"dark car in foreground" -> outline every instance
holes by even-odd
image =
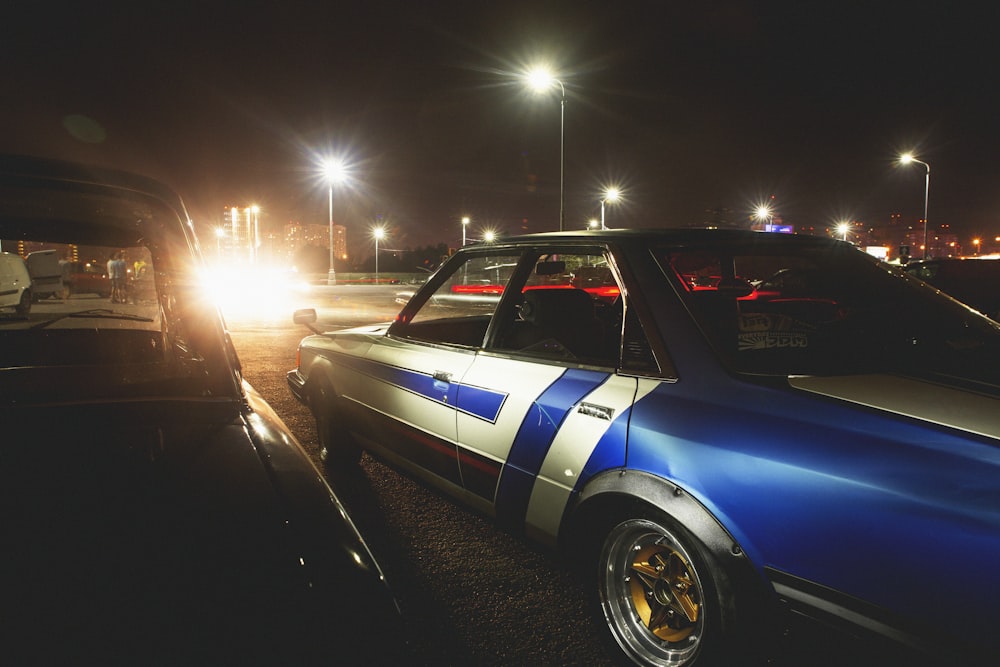
[[[244,665],[378,663],[398,659],[396,639],[402,636],[399,609],[379,565],[336,496],[282,421],[242,377],[240,365],[218,310],[204,295],[201,263],[193,227],[180,198],[161,184],[135,175],[60,162],[3,156],[0,160],[0,241],[91,253],[110,248],[144,264],[155,293],[152,299],[112,305],[97,297],[39,302],[26,317],[0,317],[0,525],[3,531],[0,613],[2,663],[14,665]]]
[[[905,270],[911,275],[915,276],[995,320],[1000,321],[1000,259],[994,258],[941,258],[913,261],[906,265]]]
[[[838,625],[846,662],[884,643],[902,660],[966,664],[1000,651],[995,625],[1000,604],[1000,325],[839,240],[781,234],[690,229],[540,234],[462,248],[417,292],[392,323],[316,334],[302,340],[288,386],[313,412],[328,466],[349,467],[364,448],[526,537],[559,549],[590,589],[612,653],[641,665],[738,665],[768,660],[789,612]],[[314,327],[315,311],[299,311],[295,319]]]

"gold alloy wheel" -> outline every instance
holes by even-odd
[[[705,595],[701,577],[689,551],[694,545],[688,545],[661,522],[644,519],[630,519],[620,523],[612,529],[605,540],[600,556],[601,572],[598,584],[601,607],[615,642],[631,660],[642,665],[684,665],[693,663],[700,651],[706,623]]]
[[[701,608],[700,591],[692,579],[691,568],[682,554],[661,543],[640,548],[636,553],[631,567],[632,573],[629,583],[634,608],[648,630],[661,639],[671,642],[677,642],[688,638],[697,626]]]

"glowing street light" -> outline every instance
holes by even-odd
[[[929,182],[930,168],[929,164],[920,160],[915,158],[911,153],[905,153],[899,157],[900,164],[907,164],[914,162],[923,165],[926,169],[925,187],[924,208],[924,226],[923,259],[927,259],[928,255],[928,225],[929,227],[928,214]]]
[[[769,223],[773,215],[772,209],[766,205],[759,205],[756,209],[754,213],[753,217],[767,224]]]
[[[464,247],[467,242],[467,228],[471,221],[470,217],[466,216],[461,219],[462,229],[462,246]]]
[[[484,230],[483,235],[483,241],[486,243],[493,243],[496,239],[496,233],[492,230]]]
[[[336,276],[334,262],[334,229],[333,206],[333,193],[334,185],[342,182],[346,179],[347,173],[344,164],[339,160],[326,160],[323,165],[324,176],[329,185],[329,265],[327,285],[336,285]]]
[[[975,255],[979,255],[980,248],[981,244],[981,240],[977,237],[972,239],[972,243],[975,248]]]
[[[558,85],[561,93],[560,114],[560,198],[559,231],[564,231],[564,172],[565,105],[566,99],[565,88],[562,82],[549,70],[543,67],[531,69],[525,76],[526,82],[535,92],[544,92]]]
[[[384,227],[375,227],[372,232],[375,243],[375,283],[378,284],[379,282],[378,255],[379,241],[387,235]]]
[[[595,219],[590,219],[588,222],[588,228],[592,230],[599,228],[601,224],[599,220]]]
[[[847,222],[840,222],[835,226],[836,231],[842,235],[842,240],[845,241],[847,240],[847,235],[850,229],[850,224]]]
[[[615,203],[620,197],[620,191],[616,188],[613,187],[606,190],[604,196],[600,201],[601,207],[600,228],[603,230],[607,229],[605,222],[605,203]]]

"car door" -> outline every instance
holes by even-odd
[[[386,340],[381,344],[371,346],[365,360],[366,370],[359,375],[363,384],[354,395],[362,396],[373,418],[377,441],[393,454],[434,475],[456,485],[460,483],[455,451],[456,433],[456,391],[458,383],[475,357],[472,351],[427,345],[417,342]]]
[[[493,313],[520,255],[518,251],[497,253],[473,254],[463,263],[453,263],[406,306],[386,336],[366,351],[358,386],[352,390],[353,400],[365,403],[377,423],[375,441],[380,449],[427,480],[455,491],[462,490],[457,446],[457,416],[464,408],[460,405],[459,386],[482,345]],[[500,395],[496,392],[470,389],[462,395],[467,404],[488,405]]]
[[[541,540],[554,537],[565,503],[585,474],[586,463],[598,455],[603,466],[623,464],[625,454],[627,415],[640,384],[636,378],[616,374],[621,344],[624,303],[607,254],[599,248],[565,250],[543,249],[536,252],[533,269],[517,287],[520,297],[514,307],[498,309],[488,345],[474,360],[458,389],[458,457],[464,486],[471,502],[511,527],[522,527]],[[485,393],[493,399],[488,403],[478,398]]]

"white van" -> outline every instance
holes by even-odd
[[[60,263],[60,258],[55,249],[30,252],[25,260],[31,279],[32,299],[36,301],[51,296],[61,297],[63,293],[63,284],[62,267]]]
[[[0,252],[0,310],[13,308],[19,316],[27,316],[31,306],[31,280],[26,264],[19,254]]]

